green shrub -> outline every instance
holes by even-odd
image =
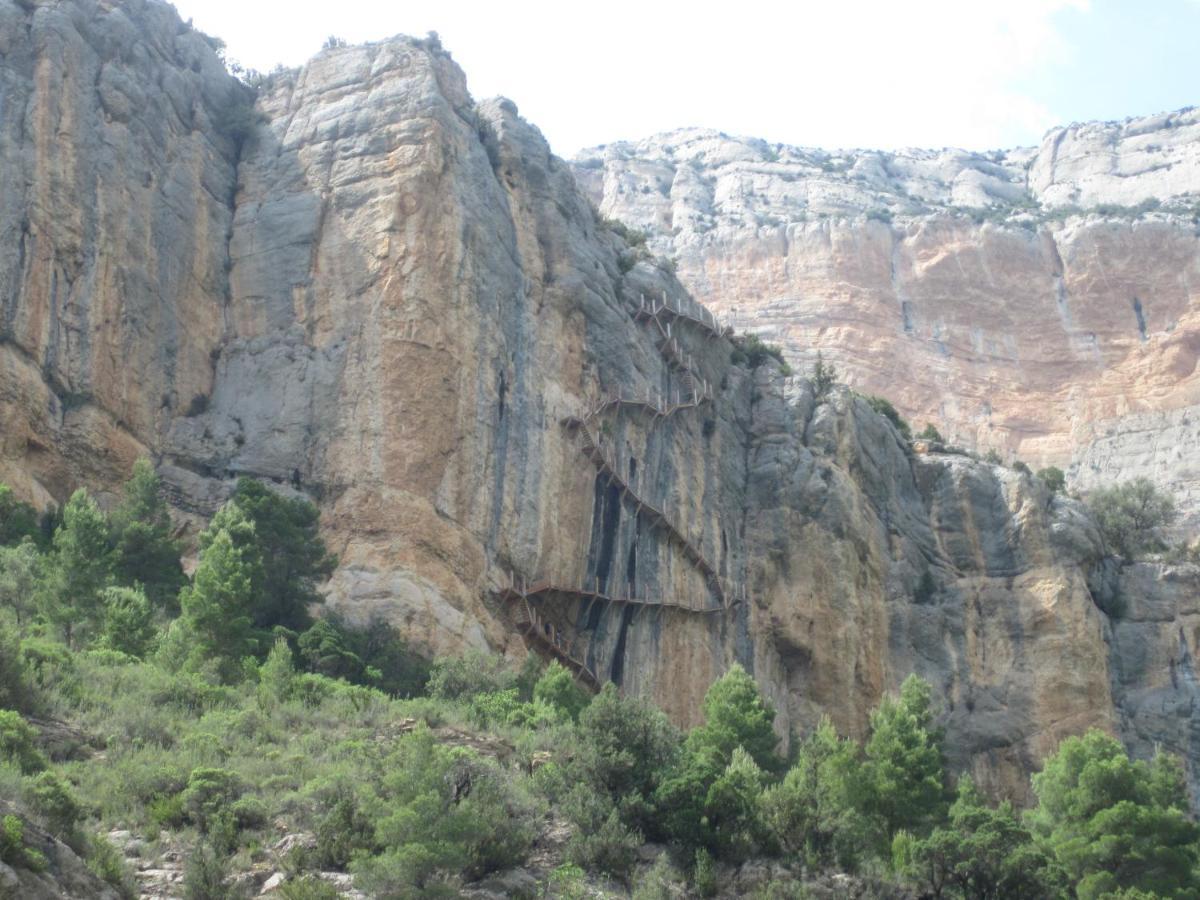
[[[1160,531],[1172,523],[1177,515],[1172,497],[1161,491],[1145,477],[1113,486],[1096,489],[1089,494],[1086,501],[1108,546],[1121,556],[1130,559],[1143,552],[1164,549]]]
[[[14,709],[28,712],[35,703],[31,675],[26,662],[17,633],[0,620],[0,709]]]
[[[713,859],[707,850],[699,847],[695,852],[692,881],[693,887],[700,897],[709,898],[716,896],[718,888],[716,869]]]
[[[207,843],[199,843],[189,857],[184,871],[183,892],[184,900],[230,900],[238,896],[230,882],[228,860]]]
[[[987,451],[983,458],[984,462],[990,465],[999,466],[1004,464],[1003,458],[996,449],[992,448]]]
[[[471,649],[462,656],[441,658],[434,662],[428,684],[428,690],[431,697],[444,700],[468,700],[478,694],[493,693],[512,687],[513,677],[499,657]]]
[[[144,593],[139,588],[111,587],[101,592],[101,601],[103,608],[100,641],[101,647],[119,652],[135,658],[141,658],[152,649],[156,636],[152,608]]]
[[[356,852],[371,849],[374,845],[374,831],[372,823],[362,812],[355,797],[349,791],[343,791],[324,817],[319,822],[316,829],[315,862],[323,868],[345,870]]]
[[[767,789],[762,799],[763,821],[774,842],[787,855],[797,857],[814,869],[837,867],[844,871],[854,871],[867,847],[867,824],[858,807],[863,773],[855,742],[839,738],[830,721],[826,717],[799,746],[794,763],[781,783]]]
[[[784,375],[791,375],[791,368],[786,362],[782,348],[777,345],[767,343],[763,341],[754,333],[747,333],[733,339],[734,348],[731,358],[731,362],[736,365],[745,365],[752,369],[756,369],[773,359],[778,363]]]
[[[578,684],[570,671],[556,661],[552,661],[535,685],[533,693],[534,701],[539,701],[557,710],[565,717],[573,721],[577,721],[581,712],[585,709],[591,699],[591,695]]]
[[[38,872],[46,868],[47,862],[44,855],[36,849],[26,846],[24,839],[24,823],[17,816],[9,814],[0,819],[0,861],[11,866]]]
[[[309,875],[296,879],[290,879],[280,886],[278,893],[282,900],[337,900],[342,896],[332,885],[316,876]]]
[[[76,827],[84,816],[81,807],[68,783],[52,771],[43,771],[30,781],[24,792],[26,800],[50,832],[72,846],[77,843]]]
[[[1064,474],[1061,469],[1053,466],[1038,470],[1036,477],[1053,493],[1061,493],[1065,488],[1065,479]]]
[[[1017,460],[1012,463],[1012,468],[1013,470],[1025,475],[1032,476],[1032,472],[1029,466],[1021,460]]]
[[[886,695],[870,718],[870,735],[864,747],[865,760],[861,781],[868,791],[863,811],[878,823],[885,844],[878,849],[885,853],[895,834],[902,829],[920,831],[927,828],[945,814],[946,796],[943,780],[942,732],[934,726],[931,685],[915,675],[910,675],[903,683],[898,696]]]
[[[632,900],[669,900],[682,895],[684,886],[682,876],[671,864],[668,854],[662,853],[650,869],[639,881],[632,893]]]
[[[60,696],[75,698],[80,687],[76,659],[65,645],[56,641],[35,637],[24,639],[21,643],[21,654],[28,678],[36,688],[44,692],[52,692]]]
[[[219,815],[227,811],[228,807],[238,799],[243,791],[242,780],[237,773],[223,769],[201,767],[193,770],[189,776],[187,786],[180,796],[187,819],[199,826],[202,832],[207,832]]]
[[[606,872],[626,882],[633,869],[637,849],[643,841],[641,834],[626,825],[613,799],[595,789],[585,781],[577,781],[566,792],[559,804],[562,815],[573,825],[573,834],[566,848],[566,859],[586,869]]]
[[[8,609],[13,613],[18,628],[33,617],[37,610],[37,597],[39,584],[43,575],[44,558],[32,540],[24,540],[15,546],[0,546],[0,609]],[[0,510],[0,522],[4,513]]]
[[[49,763],[36,744],[38,734],[37,730],[27,723],[18,712],[8,710],[0,710],[0,760],[7,760],[13,763],[25,774],[32,774],[43,771]]]
[[[825,397],[836,382],[837,378],[837,373],[834,367],[825,363],[821,352],[818,351],[811,378],[817,399]]]
[[[150,801],[147,811],[150,822],[160,829],[176,830],[183,826],[187,816],[182,795],[178,793],[174,794],[157,796]]]
[[[124,496],[111,515],[111,537],[114,548],[114,575],[119,583],[129,586],[137,585],[152,607],[173,612],[178,612],[177,595],[186,582],[180,561],[181,547],[172,535],[173,528],[168,507],[163,497],[161,482],[149,460],[142,458],[135,463],[131,476],[124,486]]]
[[[1070,877],[1079,898],[1096,898],[1123,890],[1138,890],[1160,897],[1192,897],[1200,895],[1200,830],[1188,815],[1188,793],[1182,768],[1178,759],[1159,752],[1151,762],[1133,761],[1118,741],[1095,728],[1084,735],[1065,739],[1032,780],[1039,807],[1029,815],[1029,821]]]
[[[422,888],[445,883],[460,873],[471,879],[522,862],[537,832],[534,809],[509,775],[495,763],[463,748],[440,746],[426,728],[400,738],[393,753],[385,760],[374,809],[376,838],[384,851],[378,856],[355,860],[351,867],[368,892],[387,895],[404,887]]]
[[[926,423],[924,429],[915,435],[917,439],[940,443],[944,443],[944,438],[935,426],[931,423]]]
[[[900,415],[891,402],[882,397],[870,395],[864,398],[871,409],[887,418],[896,428],[904,440],[911,440],[911,429],[909,425]]]
[[[88,839],[86,866],[90,872],[116,890],[122,900],[135,900],[139,895],[137,884],[132,872],[124,859],[110,841],[101,836],[93,836]]]

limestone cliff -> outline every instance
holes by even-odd
[[[981,154],[960,151],[826,152],[689,129],[586,151],[574,163],[580,179],[604,214],[649,231],[652,251],[676,259],[681,282],[732,325],[780,343],[800,370],[810,366],[819,350],[854,387],[886,396],[919,427],[933,421],[953,441],[1038,465],[1060,464],[1079,488],[1148,474],[1180,498],[1186,534],[1200,526],[1199,432],[1200,272],[1200,110],[1188,110],[1118,123],[1099,123],[1051,130],[1038,148]]]
[[[780,707],[780,730],[805,728],[827,711],[844,731],[861,734],[868,709],[913,670],[931,679],[942,696],[952,758],[1002,793],[1024,796],[1026,774],[1060,738],[1094,724],[1114,730],[1141,752],[1157,741],[1195,761],[1196,570],[1111,566],[1084,509],[1010,470],[950,454],[915,454],[888,423],[844,387],[817,398],[806,381],[732,364],[730,340],[667,269],[642,260],[593,211],[571,172],[508,100],[474,102],[456,65],[437,44],[403,38],[322,53],[301,70],[265,80],[249,116],[246,89],[224,74],[208,43],[151,0],[0,2],[0,175],[4,183],[0,272],[5,316],[0,334],[0,476],[39,502],[60,501],[77,482],[108,490],[142,451],[152,453],[182,514],[213,511],[238,473],[258,476],[319,501],[326,537],[343,562],[329,585],[329,603],[357,621],[384,616],[430,653],[485,646],[518,657],[529,648],[566,659],[584,677],[653,698],[682,723],[695,722],[706,685],[736,660],[745,664]],[[867,266],[891,239],[883,230],[850,254]]]

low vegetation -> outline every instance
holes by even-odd
[[[1198,829],[1188,817],[1182,769],[1172,756],[1135,763],[1113,739],[1097,732],[1067,740],[1033,781],[1038,805],[1027,813],[989,803],[970,779],[947,772],[931,686],[912,676],[874,711],[863,743],[841,737],[827,719],[782,755],[773,707],[738,665],[709,687],[700,726],[681,733],[661,711],[608,685],[592,696],[557,662],[544,667],[532,656],[520,671],[482,652],[425,663],[382,625],[360,633],[328,617],[313,619],[317,585],[336,565],[319,538],[313,506],[246,479],[203,531],[195,573],[185,579],[153,470],[140,462],[118,506],[106,514],[84,490],[73,495],[49,536],[32,510],[0,489],[5,514],[0,572],[0,795],[17,803],[0,821],[0,861],[37,870],[48,863],[26,838],[30,820],[75,848],[123,897],[136,895],[125,861],[100,835],[116,827],[142,835],[147,848],[180,847],[187,859],[182,891],[191,900],[240,896],[234,874],[262,860],[280,828],[312,836],[287,854],[283,898],[333,896],[316,872],[346,871],[370,897],[454,896],[469,882],[528,861],[536,843],[556,822],[569,828],[557,867],[543,873],[545,896],[581,896],[589,879],[629,885],[637,897],[714,894],[727,865],[776,856],[800,871],[861,873],[939,897],[1195,897]],[[50,754],[33,717],[65,720],[103,746],[103,753]],[[635,879],[640,847],[649,840],[667,845],[670,854]]]
[[[786,362],[782,347],[761,340],[755,333],[744,333],[733,338],[733,349],[731,355],[731,364],[755,369],[774,360],[783,375],[788,376],[792,374],[791,366]]]

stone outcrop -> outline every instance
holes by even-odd
[[[683,285],[731,324],[781,344],[797,369],[809,369],[819,351],[853,387],[887,397],[918,427],[931,421],[953,441],[1039,466],[1059,464],[1077,488],[1148,474],[1179,497],[1187,535],[1200,525],[1200,482],[1194,460],[1200,385],[1196,364],[1200,339],[1200,243],[1195,220],[1200,204],[1200,111],[1191,109],[1142,119],[1055,129],[1035,148],[978,155],[961,151],[825,152],[689,129],[583,152],[574,163],[578,178],[604,214],[648,232],[650,250],[674,260]]]
[[[1064,736],[1094,724],[1117,732],[1141,752],[1156,740],[1196,761],[1190,713],[1196,652],[1191,569],[1113,568],[1084,509],[1016,472],[949,453],[915,453],[885,419],[843,386],[817,398],[807,381],[732,363],[733,350],[667,268],[645,260],[595,214],[571,171],[507,100],[473,101],[458,67],[436,43],[403,38],[324,52],[298,72],[278,74],[260,84],[253,113],[206,43],[157,2],[0,1],[0,168],[3,183],[24,186],[0,211],[0,275],[5,315],[0,352],[0,476],[38,502],[61,501],[77,483],[110,490],[140,452],[152,453],[181,513],[200,517],[215,509],[240,473],[262,478],[319,502],[325,536],[342,563],[328,586],[328,604],[358,622],[384,617],[428,653],[486,647],[518,657],[529,649],[557,655],[660,704],[681,724],[695,723],[707,684],[738,660],[778,704],[780,730],[803,729],[827,712],[846,733],[862,734],[869,708],[913,670],[929,678],[942,697],[952,758],[1001,793],[1024,798],[1029,769]],[[808,238],[864,272],[890,265],[898,238],[884,224],[816,227]],[[1039,237],[995,228],[997,253],[1048,254]],[[975,227],[951,221],[914,230],[913,241],[976,237]],[[108,82],[139,98],[126,107],[104,93]],[[1145,247],[1168,252],[1173,225]],[[1128,618],[1112,615],[1127,594]]]

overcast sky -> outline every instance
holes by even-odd
[[[547,136],[557,154],[569,156],[585,146],[636,138],[682,126],[700,126],[787,143],[825,147],[957,147],[987,149],[1037,143],[1047,127],[1076,121],[1121,118],[1200,103],[1200,0],[812,0],[692,3],[620,0],[582,4],[563,2],[462,2],[450,0],[175,0],[182,17],[227,42],[229,58],[261,70],[304,63],[331,34],[355,42],[435,30],[466,73],[475,98],[504,94]]]

